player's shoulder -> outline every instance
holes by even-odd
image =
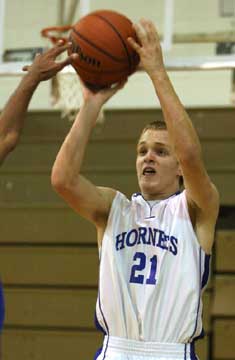
[[[112,202],[115,197],[117,192],[118,191],[114,189],[109,187],[98,186],[97,188],[100,194],[104,197],[111,200]]]
[[[115,189],[107,187],[100,187],[102,186],[98,187],[98,190],[102,196],[109,205],[110,209],[111,209],[113,202],[115,202],[115,204],[120,203],[129,203],[129,200],[126,195],[119,191]]]
[[[98,186],[97,189],[102,199],[106,205],[107,217],[109,214],[114,200],[117,195],[117,190],[108,187]]]
[[[173,210],[177,208],[177,207],[184,206],[186,199],[185,190],[181,191],[177,191],[177,192],[162,200],[161,201],[162,206]]]

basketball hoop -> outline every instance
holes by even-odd
[[[68,42],[68,37],[65,37],[61,35],[70,30],[71,30],[72,26],[70,25],[66,26],[61,26],[47,27],[41,30],[41,36],[46,38],[50,40],[53,43],[51,44],[56,44],[59,40],[63,40],[65,43]]]

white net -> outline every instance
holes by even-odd
[[[82,99],[82,95],[81,88],[78,77],[75,73],[71,72],[59,72],[52,82],[52,100],[54,107],[61,110],[62,117],[66,117],[70,120],[73,120],[77,113],[79,109]]]
[[[61,110],[61,116],[68,119],[68,120],[73,122],[78,112],[83,98],[82,93],[81,85],[77,74],[72,67],[73,66],[68,66],[62,71],[57,74],[55,78],[53,78],[52,85],[52,102],[54,107]],[[104,121],[104,111],[102,110],[99,115],[97,122],[101,125]]]

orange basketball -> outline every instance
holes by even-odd
[[[139,56],[132,48],[127,41],[127,37],[132,37],[137,41],[136,34],[132,26],[132,22],[125,16],[114,11],[106,10],[99,10],[91,13],[83,17],[73,26],[68,39],[72,42],[72,50],[69,51],[79,53],[79,59],[75,61],[72,64],[78,74],[88,87],[95,90],[112,85],[125,79],[130,75],[134,73],[139,62]]]

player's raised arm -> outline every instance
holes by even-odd
[[[160,42],[155,26],[151,21],[143,19],[140,22],[134,25],[140,44],[137,44],[133,39],[129,39],[130,43],[140,56],[142,66],[148,74],[152,81],[157,95],[159,99],[172,145],[181,167],[184,180],[191,218],[194,226],[200,231],[202,224],[204,229],[207,227],[212,230],[215,224],[218,213],[219,201],[218,193],[215,187],[212,183],[205,168],[202,158],[201,146],[196,132],[188,115],[179,99],[165,70]],[[208,241],[203,235],[203,246],[206,251],[210,252],[213,241],[213,237],[208,236]]]
[[[22,130],[27,109],[34,92],[41,81],[47,80],[52,77],[65,66],[71,62],[72,57],[77,55],[73,55],[61,62],[55,62],[56,57],[67,49],[70,45],[65,45],[60,41],[57,45],[46,52],[45,53],[36,55],[35,59],[31,66],[26,66],[22,69],[28,72],[22,79],[18,86],[7,102],[0,116],[0,163],[4,160],[8,153],[12,151],[18,143],[21,131]]]
[[[58,154],[52,170],[51,181],[54,188],[65,200],[65,201],[81,215],[89,220],[99,228],[103,228],[105,226],[111,205],[116,192],[113,189],[97,187],[84,177],[80,172],[86,147],[92,130],[96,123],[98,116],[103,104],[121,88],[124,84],[120,84],[114,88],[105,89],[95,93],[83,86],[83,103],[70,131],[64,141]]]
[[[55,60],[57,56],[67,49],[70,45],[63,45],[63,42],[59,42],[55,47],[42,54],[37,55],[32,65],[24,67],[24,70],[28,72],[22,79],[18,86],[7,102],[0,116],[0,165],[9,153],[14,149],[18,142],[22,130],[27,109],[33,94],[40,82],[48,79],[52,77],[65,66],[71,62],[71,60],[75,55],[69,57],[65,60],[61,62],[56,62]],[[1,331],[3,327],[4,316],[5,312],[4,307],[3,289],[0,281],[0,359],[1,357]]]

